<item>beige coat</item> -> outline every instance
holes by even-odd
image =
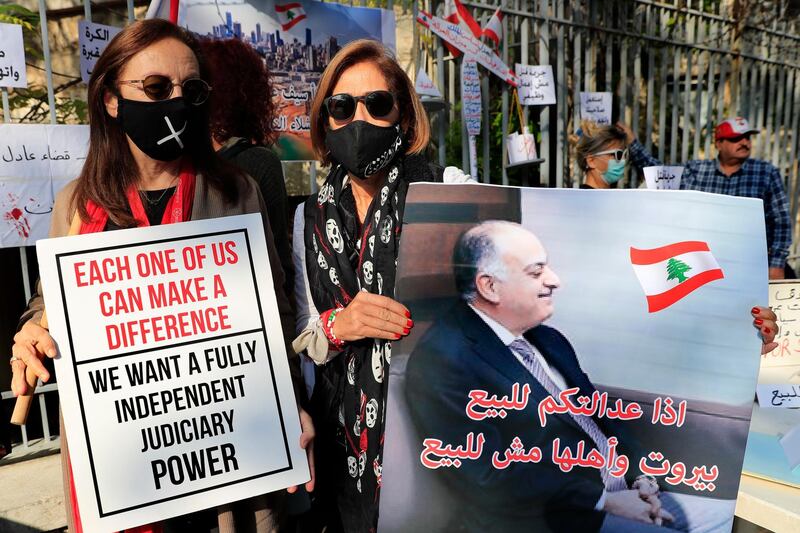
[[[211,188],[202,175],[197,175],[191,220],[199,220],[253,213],[261,213],[265,231],[272,275],[287,352],[296,395],[304,394],[298,355],[292,350],[290,341],[294,336],[294,313],[292,306],[283,289],[284,275],[274,242],[262,197],[254,181],[249,178],[239,181],[239,201],[235,204],[227,204],[219,191]],[[280,491],[218,508],[219,532],[224,533],[251,531],[264,533],[278,530],[283,508],[284,495]],[[72,199],[76,184],[73,180],[57,195],[51,220],[50,237],[60,237],[76,233],[70,230],[71,222],[76,221],[76,209]],[[71,501],[69,491],[68,462],[69,454],[62,421],[61,427],[62,467],[69,532],[75,530],[70,511]],[[38,283],[36,292],[30,301],[20,323],[33,319],[38,323],[44,310],[41,283]]]

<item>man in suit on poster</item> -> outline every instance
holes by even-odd
[[[578,395],[590,396],[596,390],[580,366],[574,350],[561,332],[542,324],[553,314],[553,294],[561,282],[548,264],[546,251],[535,235],[516,223],[490,220],[472,228],[458,239],[453,256],[455,281],[461,300],[425,333],[408,359],[406,388],[408,407],[420,438],[432,437],[455,446],[464,443],[467,432],[484,433],[484,454],[477,460],[464,460],[458,468],[442,468],[448,487],[464,505],[458,511],[458,528],[473,531],[651,531],[662,530],[656,524],[682,528],[682,509],[670,497],[660,498],[655,480],[636,476],[639,453],[621,425],[605,418],[566,414],[547,415],[546,427],[540,427],[537,410],[540,401],[569,387],[580,387]],[[607,437],[618,437],[617,454],[627,454],[631,463],[625,479],[609,475],[606,469],[576,467],[564,474],[551,460],[553,438],[559,437],[561,446],[573,449],[583,439],[587,451],[595,447],[606,456],[608,450]],[[530,397],[525,410],[509,410],[506,417],[473,421],[466,417],[465,408],[472,390],[479,389],[498,396],[510,395],[514,383],[531,385]],[[527,450],[538,445],[543,455],[538,463],[513,463],[504,469],[496,469],[491,462],[492,452],[506,450],[517,436]]]

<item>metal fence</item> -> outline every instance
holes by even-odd
[[[579,93],[583,91],[606,91],[614,93],[613,117],[630,125],[648,150],[666,164],[680,164],[691,159],[713,157],[713,126],[726,116],[745,116],[760,133],[754,140],[753,157],[766,159],[776,165],[785,177],[793,221],[797,221],[798,173],[797,158],[800,120],[800,38],[796,33],[796,13],[788,12],[788,2],[681,0],[627,0],[605,1],[579,0],[510,0],[494,1],[463,1],[481,24],[500,6],[505,14],[501,58],[513,68],[514,63],[552,65],[556,81],[557,104],[523,110],[539,133],[539,155],[545,158],[539,169],[541,184],[558,187],[578,187],[580,176],[569,137],[579,126]],[[458,93],[458,60],[445,55],[439,39],[422,29],[421,62],[452,103]],[[482,181],[509,184],[505,163],[501,173],[490,174],[489,125],[493,118],[485,104],[484,115]],[[501,99],[501,127],[507,132],[510,107],[510,86],[484,83],[486,103]],[[441,15],[445,1],[423,0],[418,7]],[[621,185],[637,188],[642,177],[633,169]],[[505,145],[498,155],[505,160]],[[446,120],[458,119],[451,111]]]

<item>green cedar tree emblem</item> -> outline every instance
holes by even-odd
[[[668,260],[667,271],[668,274],[667,281],[674,279],[681,283],[687,280],[685,273],[691,270],[690,266],[683,262],[674,258]]]
[[[286,13],[288,20],[292,21],[295,16],[294,13],[290,10],[289,9]]]

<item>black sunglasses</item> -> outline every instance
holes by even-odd
[[[345,93],[338,94],[327,97],[324,101],[325,108],[329,116],[339,121],[343,121],[351,119],[354,116],[358,100],[363,102],[370,115],[374,118],[380,119],[390,114],[394,106],[395,100],[394,95],[387,91],[380,90],[373,91],[361,96],[355,96]]]
[[[153,74],[141,80],[122,80],[118,82],[121,84],[126,84],[135,86],[144,92],[149,99],[156,101],[166,100],[172,96],[174,86],[181,86],[184,100],[191,105],[201,105],[208,99],[211,88],[205,81],[199,78],[192,78],[184,80],[182,83],[173,83],[169,77],[163,75]]]

